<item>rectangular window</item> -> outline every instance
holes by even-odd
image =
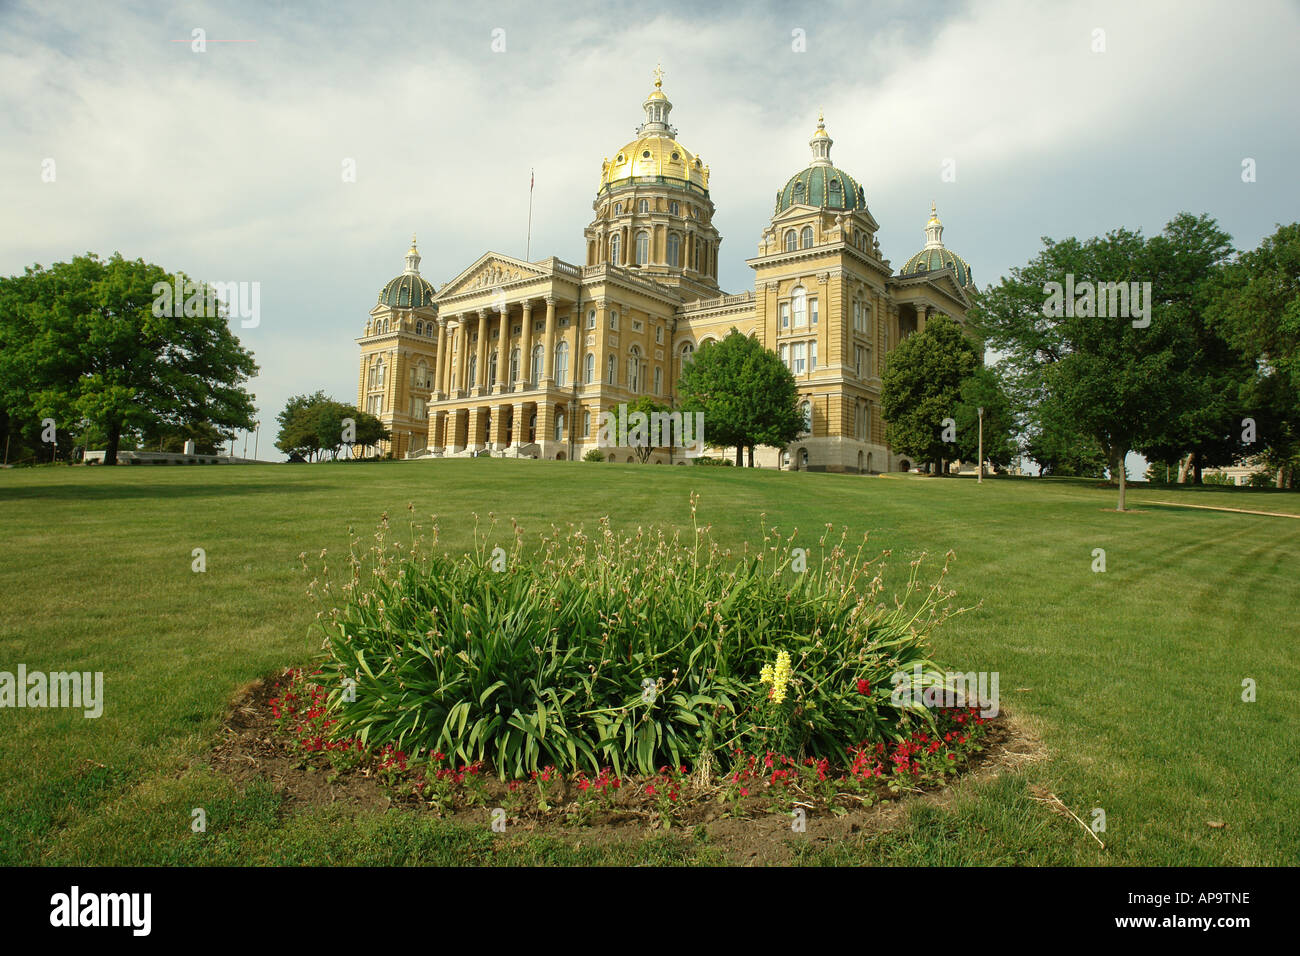
[[[790,327],[790,307],[788,302],[784,302],[780,304],[780,318],[781,328],[786,329]]]
[[[863,375],[865,350],[859,346],[855,348],[855,371],[858,377],[862,377]]]
[[[788,368],[790,367],[789,352],[789,346],[786,344],[780,344],[779,349],[780,359],[783,365],[784,365]]]
[[[793,360],[792,372],[796,375],[801,375],[805,373],[806,361],[806,343],[801,342],[794,343],[792,348]]]
[[[663,344],[663,326],[656,326],[656,344]]]
[[[593,331],[596,327],[596,314],[595,310],[590,310],[587,319],[586,328]]]
[[[654,394],[657,396],[662,394],[662,368],[656,367],[654,371]]]
[[[610,329],[617,331],[618,329],[618,313],[615,311],[610,311]]]
[[[819,313],[818,309],[819,299],[816,297],[812,297],[809,302],[810,314],[810,325],[815,326],[818,324],[818,317]]]
[[[809,371],[815,371],[817,364],[817,340],[812,340],[809,344],[810,359],[809,366]]]

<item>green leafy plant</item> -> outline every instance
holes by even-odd
[[[715,758],[738,748],[756,753],[778,735],[791,753],[839,759],[848,741],[899,739],[931,719],[923,707],[895,706],[884,691],[864,695],[860,687],[887,688],[894,672],[929,671],[928,635],[951,611],[942,571],[928,588],[918,582],[921,559],[914,560],[905,593],[889,608],[879,602],[885,553],[868,559],[865,539],[854,549],[827,527],[817,544],[821,557],[796,574],[791,559],[793,538],[764,527],[762,547],[735,556],[712,541],[691,500],[692,528],[683,534],[647,529],[620,535],[603,519],[592,536],[580,527],[542,537],[538,553],[526,560],[519,528],[508,561],[495,557],[481,537],[474,553],[458,556],[428,553],[413,527],[410,543],[392,542],[386,516],[368,552],[354,541],[344,581],[331,578],[328,560],[320,580],[328,610],[319,617],[325,655],[319,667],[335,734],[410,752],[442,752],[467,764],[480,761],[503,778],[523,778],[544,769],[653,773],[659,765],[690,765],[701,780],[709,780]],[[778,728],[761,671],[785,653],[790,670]]]

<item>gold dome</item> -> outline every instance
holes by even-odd
[[[663,177],[688,181],[703,189],[708,189],[709,171],[702,161],[673,138],[660,135],[649,135],[629,142],[616,153],[613,159],[605,161],[600,185],[602,189],[632,177]]]
[[[677,180],[707,193],[709,172],[699,157],[687,149],[675,138],[676,132],[667,121],[672,105],[662,91],[663,70],[657,66],[654,72],[654,87],[643,104],[646,119],[638,128],[639,137],[625,145],[603,163],[599,191],[603,193],[617,184],[644,177]]]

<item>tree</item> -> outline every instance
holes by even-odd
[[[703,344],[683,371],[679,384],[683,410],[688,413],[703,412],[707,443],[714,447],[736,447],[736,465],[744,466],[744,450],[748,448],[752,467],[754,447],[761,445],[780,448],[797,438],[802,430],[802,422],[797,407],[797,387],[793,376],[775,353],[733,328],[723,340]]]
[[[287,455],[298,454],[309,460],[314,460],[321,449],[318,430],[318,414],[322,405],[330,400],[322,390],[313,394],[291,396],[286,403],[285,407],[277,416],[280,429],[275,442],[276,447]]]
[[[952,416],[956,425],[956,450],[960,460],[980,462],[980,411],[983,407],[983,459],[999,467],[1008,467],[1018,450],[1014,440],[1015,422],[1008,393],[995,370],[984,366],[979,366],[959,384],[959,402]]]
[[[655,428],[650,427],[657,420],[653,416],[661,415],[670,411],[669,406],[657,402],[648,396],[643,396],[627,407],[629,423],[626,427],[629,441],[641,463],[646,463],[657,447],[665,447],[664,442],[671,443],[673,438],[668,429],[663,427]],[[644,422],[640,422],[640,428],[630,423],[632,416],[637,414],[644,415]],[[652,443],[657,437],[661,444]]]
[[[947,440],[944,419],[953,418],[962,402],[961,387],[980,365],[980,355],[960,326],[946,315],[930,319],[923,331],[908,336],[892,351],[882,377],[881,409],[886,422],[886,440],[895,451],[932,463],[934,473],[939,473],[942,460],[958,457],[959,453],[955,440]]]
[[[1120,229],[1087,241],[1045,239],[1042,252],[982,296],[970,315],[990,347],[1003,353],[1016,390],[1034,402],[1030,414],[1047,434],[1081,433],[1100,451],[1118,485],[1117,510],[1125,510],[1127,453],[1169,439],[1171,423],[1195,409],[1204,392],[1187,397],[1188,381],[1183,372],[1196,340],[1180,323],[1187,319],[1189,277],[1205,265],[1204,251],[1215,247],[1213,224],[1180,216],[1166,231],[1166,242],[1150,244],[1138,233]],[[1207,440],[1205,435],[1188,434],[1184,441]],[[1156,293],[1163,285],[1175,294]]]
[[[344,445],[365,446],[388,440],[391,435],[378,418],[344,403],[337,402],[325,394],[322,389],[312,394],[291,396],[277,417],[280,427],[275,446],[290,456],[297,454],[308,460],[318,460],[327,450],[335,459]],[[345,423],[350,419],[352,423],[351,434]]]
[[[1277,470],[1277,484],[1284,487],[1300,462],[1300,344],[1300,222],[1278,227],[1273,235],[1265,238],[1257,249],[1243,253],[1220,270],[1209,296],[1213,324],[1252,366],[1252,376],[1243,393],[1243,405],[1256,426],[1257,437],[1250,450],[1258,449],[1264,462]]]
[[[24,275],[0,279],[0,399],[10,420],[28,421],[52,418],[66,431],[82,431],[93,425],[106,437],[105,464],[116,464],[121,439],[148,430],[206,424],[221,429],[250,428],[253,423],[253,397],[241,386],[258,371],[252,355],[241,348],[211,290],[142,260],[127,260],[117,253],[106,261],[90,253],[46,269],[38,264],[27,268]],[[158,289],[178,286],[196,290],[192,299],[168,309],[159,305]]]
[[[1230,464],[1240,459],[1247,450],[1241,439],[1241,420],[1246,413],[1242,393],[1253,374],[1254,362],[1232,346],[1211,321],[1210,291],[1231,250],[1231,238],[1208,217],[1179,213],[1162,232],[1147,242],[1145,252],[1155,303],[1172,336],[1171,347],[1175,354],[1169,415],[1139,449],[1150,461],[1182,461],[1178,480],[1183,481],[1189,471],[1194,482],[1200,485],[1203,468]]]

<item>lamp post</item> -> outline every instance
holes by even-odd
[[[978,450],[978,472],[977,483],[982,483],[984,471],[984,466],[982,448],[982,430],[984,409],[981,405],[978,409],[979,425]]]
[[[255,447],[254,460],[257,460],[258,450],[258,445],[260,437],[260,421],[254,422],[255,428]]]

